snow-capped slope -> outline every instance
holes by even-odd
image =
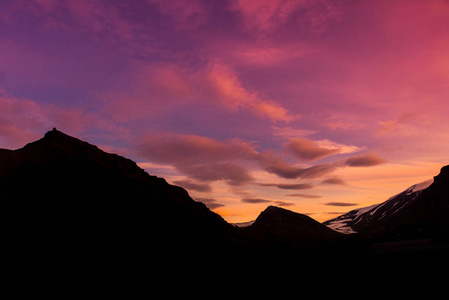
[[[379,220],[389,217],[397,213],[405,207],[414,202],[418,198],[422,191],[429,187],[433,183],[433,179],[432,179],[414,185],[408,188],[404,191],[391,197],[386,201],[382,203],[374,205],[353,210],[336,218],[327,221],[322,223],[336,231],[347,234],[356,233],[360,230],[362,230],[368,226],[375,223],[377,224]]]
[[[231,225],[233,225],[235,227],[247,227],[252,225],[255,221],[256,220],[252,220],[252,221],[245,222],[235,223],[231,223]]]
[[[356,233],[352,227],[351,226],[358,217],[363,214],[378,206],[380,204],[378,204],[370,206],[361,208],[353,210],[336,218],[327,221],[323,223],[325,225],[338,232],[344,233],[345,234],[349,234]]]

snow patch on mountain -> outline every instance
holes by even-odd
[[[416,184],[411,187],[411,191],[408,192],[410,193],[426,189],[428,187],[434,182],[434,181],[433,177],[432,179],[424,181],[420,183]]]
[[[357,231],[352,227],[361,221],[364,222],[368,219],[375,219],[379,220],[389,215],[393,215],[415,200],[419,195],[421,191],[429,187],[433,182],[433,178],[416,184],[397,194],[391,197],[386,201],[382,203],[369,206],[353,210],[336,218],[324,222],[323,224],[336,231],[341,233],[348,234],[357,233]]]

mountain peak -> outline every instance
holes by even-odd
[[[271,205],[267,207],[263,212],[287,212],[288,210],[282,208],[277,206]]]
[[[83,151],[87,149],[93,150],[94,149],[98,150],[98,147],[66,134],[54,128],[52,130],[45,133],[44,137],[38,140],[25,145],[24,150],[30,150],[37,151],[40,149],[49,147],[53,149],[58,149],[66,151],[70,150],[81,151],[80,147],[83,148]]]
[[[97,147],[79,139],[71,136],[60,131],[55,128],[54,128],[50,131],[46,132],[43,138],[37,141],[38,142],[42,142],[54,144],[75,144],[87,146],[88,145],[91,147],[99,149]]]
[[[300,220],[307,221],[311,220],[312,221],[316,221],[311,218],[303,214],[298,213],[279,207],[271,205],[270,205],[262,212],[256,220],[255,223],[259,223],[268,221],[271,222],[275,221],[276,222],[296,221]]]
[[[69,137],[68,135],[60,131],[59,131],[55,128],[52,129],[52,130],[45,133],[44,138],[51,139],[53,139],[57,137]]]
[[[330,240],[335,239],[339,234],[306,215],[298,213],[282,208],[275,206],[268,206],[257,218],[253,225],[248,227],[249,232],[250,232],[256,236],[263,237],[275,242],[286,242],[294,244],[299,244],[307,242],[312,242]]]
[[[443,184],[444,183],[449,183],[449,165],[442,167],[439,174],[438,175],[434,177],[434,182]]]

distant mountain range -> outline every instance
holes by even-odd
[[[53,129],[41,139],[16,150],[0,149],[0,232],[1,250],[23,257],[43,257],[75,263],[87,261],[108,264],[112,261],[125,264],[140,263],[149,259],[181,260],[198,261],[198,257],[210,259],[219,256],[249,257],[290,253],[295,258],[299,252],[304,257],[317,257],[341,255],[351,256],[370,256],[372,244],[381,241],[416,239],[429,239],[434,243],[449,244],[449,167],[444,167],[434,180],[414,186],[378,205],[352,211],[322,224],[307,216],[270,205],[250,226],[240,227],[229,224],[220,216],[212,212],[202,203],[194,201],[183,188],[168,184],[164,179],[149,175],[132,161],[117,155],[104,152],[97,147]]]

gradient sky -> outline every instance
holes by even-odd
[[[0,148],[15,149],[41,137],[53,127],[94,144],[106,151],[118,153],[134,160],[150,174],[166,178],[168,182],[185,187],[194,199],[203,202],[230,222],[252,221],[267,205],[278,205],[323,221],[353,209],[382,202],[412,185],[437,175],[441,167],[449,163],[449,2],[444,0],[374,0],[370,1],[340,0],[256,0],[190,1],[150,0],[116,1],[2,0],[0,14]]]

